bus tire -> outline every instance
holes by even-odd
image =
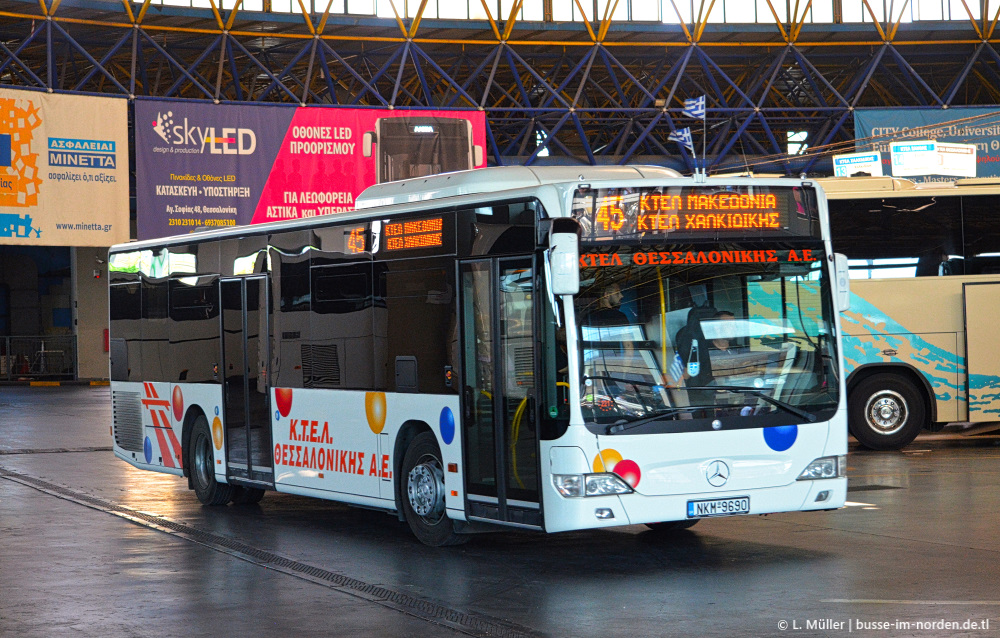
[[[213,439],[209,429],[207,419],[203,416],[199,416],[194,422],[190,444],[191,448],[191,468],[192,482],[196,495],[203,504],[212,506],[225,505],[232,499],[234,489],[232,485],[218,482],[215,477],[215,463]]]
[[[926,424],[927,418],[927,406],[922,393],[909,381],[898,375],[887,373],[879,373],[863,379],[852,390],[848,399],[848,416],[849,430],[862,446],[875,450],[898,450],[912,442]]]
[[[264,489],[241,486],[235,486],[233,490],[232,501],[233,505],[253,505],[259,503],[262,499],[265,493]]]
[[[408,446],[403,458],[400,482],[401,505],[407,522],[414,535],[424,544],[436,547],[461,544],[468,540],[468,536],[456,534],[452,520],[446,515],[444,473],[440,452],[434,433],[424,432],[415,437]]]
[[[654,523],[647,523],[646,526],[652,531],[660,533],[667,533],[689,529],[699,522],[700,519],[694,518],[696,519],[691,519],[675,521],[670,521]]]

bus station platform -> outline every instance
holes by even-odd
[[[921,437],[900,452],[871,452],[852,447],[848,457],[849,505],[839,511],[709,519],[683,532],[657,533],[642,526],[549,535],[505,532],[478,535],[459,547],[424,547],[394,516],[323,501],[270,492],[259,505],[203,507],[182,478],[137,470],[113,457],[109,432],[111,405],[108,387],[5,387],[0,395],[0,636],[296,636],[721,636],[995,636],[1000,634],[1000,592],[997,587],[1000,447],[996,438]]]

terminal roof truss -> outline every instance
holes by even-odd
[[[1000,104],[999,0],[982,0],[978,19],[931,22],[878,21],[869,0],[861,0],[871,19],[859,24],[809,24],[805,18],[813,0],[791,1],[788,20],[764,24],[720,24],[708,22],[715,0],[695,0],[697,21],[687,24],[612,22],[607,17],[576,23],[524,22],[515,19],[523,0],[514,0],[510,15],[491,14],[488,20],[422,19],[424,1],[413,19],[390,19],[312,12],[299,0],[300,14],[262,13],[220,9],[215,0],[207,10],[107,0],[0,0],[0,84],[44,90],[233,102],[280,102],[292,104],[479,109],[486,111],[491,159],[495,164],[657,162],[692,171],[696,161],[687,150],[668,140],[670,131],[691,125],[698,154],[706,146],[710,173],[750,168],[791,173],[827,170],[822,160],[834,149],[853,149],[853,109],[861,107],[946,107]],[[681,116],[684,98],[707,95],[706,133],[703,141],[701,122]],[[786,156],[788,132],[806,131],[809,148],[800,156]],[[909,0],[885,1],[905,8]]]

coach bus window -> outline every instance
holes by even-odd
[[[474,256],[492,254],[527,254],[533,250],[536,242],[535,233],[535,221],[543,215],[541,204],[533,199],[529,201],[508,203],[462,211],[458,214],[459,234],[459,254],[465,256]]]
[[[965,274],[993,274],[1000,273],[1000,227],[997,223],[995,196],[962,196],[965,245]]]
[[[170,349],[169,360],[174,369],[166,372],[173,381],[195,383],[217,382],[216,367],[219,363],[220,339],[218,278],[214,276],[198,277],[176,277],[171,279],[169,285],[169,339]]]
[[[310,340],[300,342],[304,387],[358,389],[372,389],[374,380],[370,351],[373,347],[372,316],[371,263],[351,263],[342,265],[311,267],[311,289]]]
[[[272,378],[274,386],[296,388],[303,387],[303,380],[300,343],[310,341],[310,310],[311,302],[309,272],[310,266],[310,251],[307,244],[303,245],[293,242],[270,248],[272,271],[271,281],[273,306],[271,364]],[[309,237],[298,238],[308,242]]]
[[[433,258],[429,259],[383,262],[379,264],[379,295],[385,309],[385,319],[376,323],[376,339],[386,344],[381,359],[375,366],[383,370],[390,386],[394,385],[396,357],[413,357],[417,360],[418,388],[420,392],[445,393],[456,393],[458,389],[457,375],[459,371],[454,278],[451,258]],[[446,377],[446,371],[452,370],[451,382]]]
[[[962,249],[961,205],[957,198],[885,198],[881,199],[835,200],[829,202],[831,235],[835,251],[848,255],[852,278],[870,279],[892,277],[934,276],[955,270],[954,262],[941,256],[961,255]],[[942,268],[943,262],[949,262],[946,268]]]
[[[140,284],[136,282],[123,284],[111,284],[109,288],[109,314],[112,336],[110,345],[111,381],[142,381],[140,354],[141,350],[141,299]]]
[[[168,287],[166,279],[154,279],[143,277],[142,284],[142,345],[141,352],[143,381],[166,382],[174,381],[164,367],[164,362],[169,361],[168,308]]]

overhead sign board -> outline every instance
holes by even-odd
[[[976,177],[976,146],[969,144],[944,143],[933,140],[894,142],[890,144],[892,175],[900,177],[925,176]]]
[[[0,244],[59,246],[102,247],[129,241],[129,177],[128,106],[127,99],[55,94],[0,88]]]
[[[877,151],[871,152],[835,155],[833,157],[834,177],[848,177],[860,174],[864,174],[868,176],[883,176],[881,153]]]

